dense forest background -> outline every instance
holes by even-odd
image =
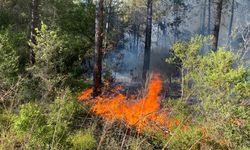
[[[97,149],[155,150],[159,149],[174,150],[206,150],[219,149],[246,150],[250,149],[250,71],[249,67],[250,51],[250,0],[245,0],[0,0],[0,149],[6,150],[17,149],[79,149],[86,150]]]

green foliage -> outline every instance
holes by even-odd
[[[59,39],[56,31],[50,30],[49,31],[48,26],[42,23],[41,28],[40,30],[37,30],[37,34],[36,38],[37,44],[35,44],[31,42],[29,43],[32,48],[33,48],[35,55],[36,65],[34,66],[36,70],[42,70],[45,72],[43,73],[48,73],[53,74],[51,73],[56,73],[61,70],[62,64],[60,63],[62,63],[60,54],[62,53],[63,49],[62,44],[62,40]]]
[[[58,18],[56,21],[57,26],[59,30],[58,35],[63,42],[64,50],[62,54],[64,57],[62,61],[64,62],[64,70],[68,72],[73,76],[77,76],[81,75],[82,71],[81,64],[85,57],[91,57],[93,54],[94,39],[95,31],[95,4],[91,1],[85,1],[83,4],[78,1],[67,0],[63,3],[59,0],[55,0],[54,5],[58,12]]]
[[[81,130],[76,132],[76,133],[71,136],[70,136],[69,140],[70,140],[73,146],[72,145],[72,149],[79,150],[77,149],[86,150],[91,150],[95,148],[97,144],[97,142],[95,138],[93,133],[93,129],[89,128],[91,129],[89,129],[85,131],[81,131]]]
[[[6,29],[7,30],[0,31],[0,82],[1,84],[5,84],[12,81],[16,76],[18,71],[18,56],[15,48],[15,42],[12,38],[10,30]]]
[[[14,123],[13,125],[16,132],[22,135],[27,138],[27,146],[31,148],[43,148],[50,147],[54,149],[58,149],[63,148],[70,147],[70,144],[67,139],[70,135],[70,128],[73,117],[76,112],[81,110],[79,106],[76,102],[72,94],[68,89],[64,91],[60,91],[63,93],[56,98],[55,102],[51,103],[48,108],[48,114],[40,110],[43,109],[36,104],[27,103],[29,104],[22,105],[18,116],[13,119]]]
[[[58,36],[56,31],[48,29],[48,26],[42,23],[41,29],[37,30],[37,34],[36,39],[37,43],[35,44],[31,42],[29,42],[29,44],[32,48],[35,54],[35,57],[36,63],[27,70],[32,74],[32,79],[28,80],[31,82],[29,84],[38,84],[37,88],[42,95],[40,96],[44,99],[49,99],[49,98],[53,99],[54,97],[55,90],[59,83],[62,82],[64,77],[63,72],[63,58],[62,51],[64,50],[63,46],[63,42]],[[36,92],[34,91],[34,93],[38,93]]]
[[[195,111],[192,113],[196,122],[193,126],[194,128],[205,127],[206,129],[206,136],[202,137],[202,141],[205,141],[205,145],[208,145],[213,148],[223,148],[238,149],[249,145],[249,134],[250,130],[249,123],[249,111],[249,102],[250,92],[249,69],[238,62],[239,56],[230,51],[227,51],[221,47],[216,53],[212,51],[203,55],[199,54],[204,42],[210,38],[202,38],[201,36],[197,36],[187,43],[177,42],[173,47],[173,51],[174,57],[173,57],[167,61],[180,63],[181,69],[184,71],[182,75],[185,80],[182,85],[185,91],[183,98],[188,103],[192,102],[193,107]],[[182,139],[187,139],[187,141],[191,141],[200,136],[192,134],[182,134]],[[191,101],[195,99],[196,103]]]
[[[4,27],[8,27],[12,22],[11,18],[10,20],[11,16],[7,11],[1,10],[0,11],[0,21],[1,19],[0,25],[0,29]]]
[[[68,136],[69,138],[70,132],[70,126],[75,113],[81,110],[75,99],[72,94],[69,90],[65,90],[67,91],[59,91],[63,93],[64,94],[60,94],[60,96],[56,98],[54,102],[49,106],[50,108],[50,113],[48,114],[47,125],[50,130],[47,134],[50,135],[50,145],[53,147],[58,148],[70,145],[67,141]]]
[[[14,119],[14,128],[16,131],[21,133],[26,132],[30,132],[30,133],[39,128],[45,125],[45,117],[42,113],[38,105],[37,104],[33,104],[29,103],[28,104],[22,105],[20,111],[19,116],[15,118]]]
[[[146,140],[140,137],[132,137],[132,136],[128,138],[128,142],[125,147],[127,148],[125,149],[134,150],[149,150],[153,149],[153,146]]]
[[[13,114],[10,112],[6,110],[0,110],[0,133],[11,125],[12,123]]]
[[[196,127],[188,127],[190,128],[185,131],[183,131],[183,130],[179,128],[180,129],[175,130],[172,136],[173,136],[171,139],[171,136],[167,142],[168,148],[173,149],[183,150],[190,149],[199,149],[198,144],[199,143],[200,143],[203,137],[202,133],[196,129],[198,128]]]
[[[170,58],[166,59],[166,62],[171,63],[176,63],[176,64],[181,66],[186,69],[190,69],[193,68],[196,63],[197,59],[198,55],[199,57],[200,50],[204,45],[204,43],[209,42],[211,39],[211,37],[207,37],[205,38],[197,35],[191,39],[190,42],[176,42],[173,46],[171,53],[172,54]]]
[[[224,99],[227,98],[231,98],[230,95],[235,95],[235,97],[233,97],[234,101],[238,101],[237,100],[246,98],[250,96],[249,88],[250,84],[247,78],[249,75],[249,71],[243,66],[239,64],[235,64],[237,60],[237,55],[236,55],[231,52],[225,51],[224,49],[220,48],[216,53],[212,52],[203,57],[198,58],[198,62],[199,66],[198,66],[190,72],[190,78],[191,78],[195,79],[196,85],[202,86],[206,88],[207,87],[208,88],[215,93],[224,97]],[[221,101],[223,101],[222,98]],[[204,94],[206,93],[201,93]]]
[[[55,2],[55,5],[59,12],[58,17],[57,23],[61,30],[66,31],[66,32],[71,34],[82,35],[86,38],[90,39],[94,38],[90,36],[94,36],[95,32],[95,20],[94,22],[95,16],[95,6],[93,2],[91,1],[87,1],[84,3],[77,3],[71,0],[64,1],[62,4],[60,0]],[[67,7],[64,6],[67,5]]]
[[[24,139],[27,138],[25,141],[28,140],[27,143],[27,147],[33,147],[36,145],[39,147],[41,147],[46,143],[47,137],[48,128],[46,126],[46,117],[41,110],[41,109],[37,104],[33,104],[29,103],[28,104],[22,105],[20,111],[19,116],[15,117],[13,121],[14,121],[13,127],[16,132],[22,136],[23,136]],[[26,137],[30,135],[31,136],[30,139],[29,139]]]
[[[238,105],[234,106],[230,106],[233,107],[231,110],[230,118],[226,119],[226,121],[219,127],[217,128],[225,134],[225,138],[228,143],[229,146],[233,148],[237,148],[246,147],[250,148],[249,146],[250,144],[250,140],[249,142],[250,136],[249,137],[250,129],[250,118],[249,114],[250,114],[249,106],[245,105]]]
[[[91,43],[81,38],[80,36],[71,34],[59,29],[49,29],[49,27],[43,23],[40,30],[37,30],[37,34],[36,38],[37,44],[29,43],[34,50],[36,58],[36,63],[32,69],[38,74],[51,74],[51,75],[71,73],[74,75],[78,75],[82,73],[81,68],[82,59],[84,59],[84,56],[87,55],[88,51],[92,45]],[[41,72],[43,73],[38,73]]]

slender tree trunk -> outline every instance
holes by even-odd
[[[207,30],[208,34],[211,34],[211,0],[208,0],[208,32]]]
[[[163,25],[164,24],[164,29],[163,29],[163,42],[161,41],[161,45],[162,47],[166,47],[167,44],[167,29],[169,29],[167,28],[167,23],[166,20],[164,19]],[[164,44],[163,44],[164,43]]]
[[[36,32],[36,28],[40,27],[39,26],[39,0],[31,0],[31,15],[30,13],[31,17],[30,30],[30,40],[33,44],[37,44],[36,37],[37,33]],[[30,50],[30,63],[33,64],[35,63],[35,54],[33,49],[31,47]]]
[[[207,0],[204,0],[203,7],[202,6],[203,10],[202,19],[201,32],[199,32],[203,35],[205,35],[209,32],[206,30],[206,18],[207,4]],[[204,44],[204,42],[202,42],[203,46],[201,50],[202,53],[205,49]]]
[[[102,66],[103,48],[103,22],[104,0],[97,0],[96,7],[96,11],[95,28],[95,60],[93,78],[93,96],[95,97],[101,94],[102,80]]]
[[[203,13],[200,13],[200,32],[198,33],[203,34],[202,31],[203,33],[203,19],[204,9],[204,5],[202,1],[203,1],[203,0],[199,3],[201,3],[201,11],[199,11]]]
[[[204,36],[206,33],[205,29],[206,30],[205,24],[206,20],[206,13],[207,5],[206,7],[207,3],[207,0],[204,0],[203,12],[202,25],[202,32],[201,32]]]
[[[228,35],[227,47],[230,48],[231,44],[232,36],[231,37],[232,31],[232,29],[234,17],[234,11],[235,7],[234,9],[235,5],[235,0],[232,0],[231,9],[231,15],[229,24]]]
[[[216,4],[215,10],[215,14],[214,18],[215,18],[213,30],[213,36],[214,36],[212,45],[212,49],[213,51],[217,51],[219,39],[220,26],[222,13],[222,8],[223,0],[214,0],[215,6]]]
[[[181,71],[181,98],[183,101],[184,94],[185,80],[184,69],[182,66]]]
[[[229,29],[228,36],[230,40],[230,38],[232,33],[232,29],[234,17],[234,13],[235,7],[234,9],[235,4],[235,0],[232,0],[231,11],[231,16],[230,20]]]
[[[174,18],[175,16],[174,23],[174,41],[175,43],[178,39],[178,30],[179,24],[178,20],[179,14],[179,4],[175,2],[174,5]]]
[[[104,49],[105,53],[108,47],[108,39],[109,41],[108,37],[110,30],[111,17],[111,13],[112,5],[113,0],[109,0],[108,2],[107,15],[105,27],[105,33],[106,33],[104,41],[104,45],[105,51]]]
[[[153,13],[152,8],[153,4],[153,0],[148,0],[147,3],[147,14],[146,31],[145,44],[144,61],[143,70],[143,74],[142,76],[144,80],[146,80],[147,74],[149,70],[150,64],[150,60],[151,46],[151,42],[152,26],[152,15]]]
[[[134,24],[133,35],[133,49],[132,50],[134,51],[136,46],[136,42],[137,30],[137,26],[138,25]]]
[[[156,45],[158,46],[159,45],[159,41],[160,29],[159,24],[158,22],[157,29],[157,40]]]
[[[140,34],[140,23],[137,28],[137,40],[136,49],[138,53],[139,46]]]

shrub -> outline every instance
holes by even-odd
[[[199,36],[196,37],[192,38],[190,42],[177,42],[173,47],[173,52],[174,56],[167,61],[169,62],[178,63],[181,68],[183,83],[182,81],[183,93],[182,98],[188,105],[193,107],[195,111],[190,114],[192,114],[193,128],[199,128],[203,127],[206,128],[206,136],[200,140],[204,142],[199,146],[208,146],[213,149],[240,149],[241,147],[245,147],[249,145],[249,134],[250,130],[249,123],[249,117],[245,114],[249,114],[249,103],[248,103],[250,95],[250,83],[249,78],[250,74],[249,69],[240,63],[238,55],[230,51],[226,51],[224,48],[220,48],[215,52],[211,51],[205,54],[200,54],[200,51],[203,46],[203,43],[210,39]],[[192,141],[200,137],[199,134],[190,134],[182,133],[182,140],[187,139],[186,141]],[[184,143],[179,145],[180,146],[186,147],[187,142],[184,141]],[[174,136],[174,141],[179,138]]]
[[[49,132],[47,133],[50,137],[49,145],[52,147],[57,148],[64,148],[69,147],[70,143],[67,142],[67,140],[70,135],[71,130],[70,127],[75,113],[81,111],[80,107],[76,101],[75,97],[72,94],[67,88],[65,91],[61,91],[58,93],[61,93],[49,107],[50,112],[49,112],[47,121],[47,125],[49,129]]]
[[[11,37],[11,33],[9,29],[5,29],[7,30],[0,31],[0,83],[3,84],[8,85],[14,82],[12,81],[16,78],[18,70],[18,56],[16,51],[14,42],[12,38]]]
[[[47,100],[49,99],[53,100],[56,87],[63,81],[64,76],[62,73],[62,69],[63,63],[62,59],[63,57],[61,54],[63,50],[64,49],[62,45],[63,41],[58,37],[57,32],[56,30],[52,30],[47,28],[49,27],[42,23],[41,28],[39,31],[37,28],[36,44],[29,42],[29,44],[32,48],[35,54],[35,58],[36,62],[34,65],[27,69],[32,75],[32,79],[29,81],[34,82],[32,81],[38,82],[38,86],[40,89],[40,93],[42,93],[42,98]]]
[[[45,115],[43,115],[43,114],[40,107],[36,104],[29,103],[27,104],[22,105],[19,114],[19,116],[16,116],[13,121],[14,122],[13,127],[14,125],[14,130],[20,135],[22,135],[24,139],[30,135],[30,138],[27,138],[25,141],[29,144],[26,146],[31,147],[35,146],[39,147],[44,145],[47,134],[46,121]]]
[[[42,126],[44,126],[46,122],[45,117],[42,113],[38,105],[37,104],[27,103],[29,104],[22,105],[20,111],[19,116],[14,119],[14,129],[18,132],[20,133],[25,132],[33,132],[33,130],[36,130]]]
[[[70,138],[69,139],[73,146],[71,147],[76,150],[80,149],[85,150],[91,150],[95,148],[97,144],[97,142],[93,134],[93,129],[89,129],[85,131],[77,131],[74,135],[70,136]]]
[[[76,112],[80,110],[80,108],[72,94],[68,89],[64,91],[60,91],[61,94],[56,98],[54,102],[50,104],[46,111],[42,111],[42,108],[35,104],[30,103],[22,105],[18,116],[14,120],[14,128],[17,133],[21,135],[25,138],[27,138],[26,142],[27,144],[26,146],[30,148],[42,148],[42,149],[46,148],[57,149],[70,147],[70,143],[67,140],[70,135],[70,128],[73,117]]]

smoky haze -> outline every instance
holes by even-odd
[[[178,76],[178,69],[174,65],[168,64],[165,61],[169,54],[169,50],[176,40],[187,41],[196,34],[201,34],[208,35],[208,10],[206,10],[205,17],[205,28],[202,27],[202,21],[204,20],[202,17],[203,7],[201,7],[203,1],[189,0],[191,1],[186,1],[186,5],[190,8],[186,11],[182,12],[181,17],[181,23],[177,26],[178,34],[177,36],[174,30],[175,27],[170,25],[176,15],[172,13],[168,13],[162,16],[158,21],[154,20],[152,32],[151,60],[150,65],[150,72],[155,71],[159,72],[166,79],[170,77]],[[130,83],[137,81],[141,78],[143,65],[144,49],[144,43],[145,37],[142,35],[139,40],[138,45],[134,42],[135,40],[132,33],[124,33],[124,40],[125,42],[122,48],[117,48],[111,52],[112,54],[106,58],[106,65],[109,70],[114,70],[112,73],[115,78],[119,81],[123,82]],[[249,50],[249,46],[245,44],[245,49],[243,48],[243,44],[242,33],[247,31],[247,35],[245,35],[248,41],[247,43],[250,43],[250,28],[249,30],[250,22],[250,0],[237,0],[234,17],[233,29],[232,27],[234,37],[230,44],[230,48],[235,50],[237,52],[244,51],[244,57],[248,59],[250,58]],[[223,11],[221,25],[219,46],[223,46],[226,47],[229,42],[228,31],[229,33],[229,23],[231,15],[230,12],[230,4],[227,4]],[[165,23],[166,25],[164,31],[160,28],[159,30],[159,23]],[[213,15],[213,7],[210,14]],[[212,18],[211,26],[212,28],[213,20]],[[207,50],[203,52],[207,52]]]

